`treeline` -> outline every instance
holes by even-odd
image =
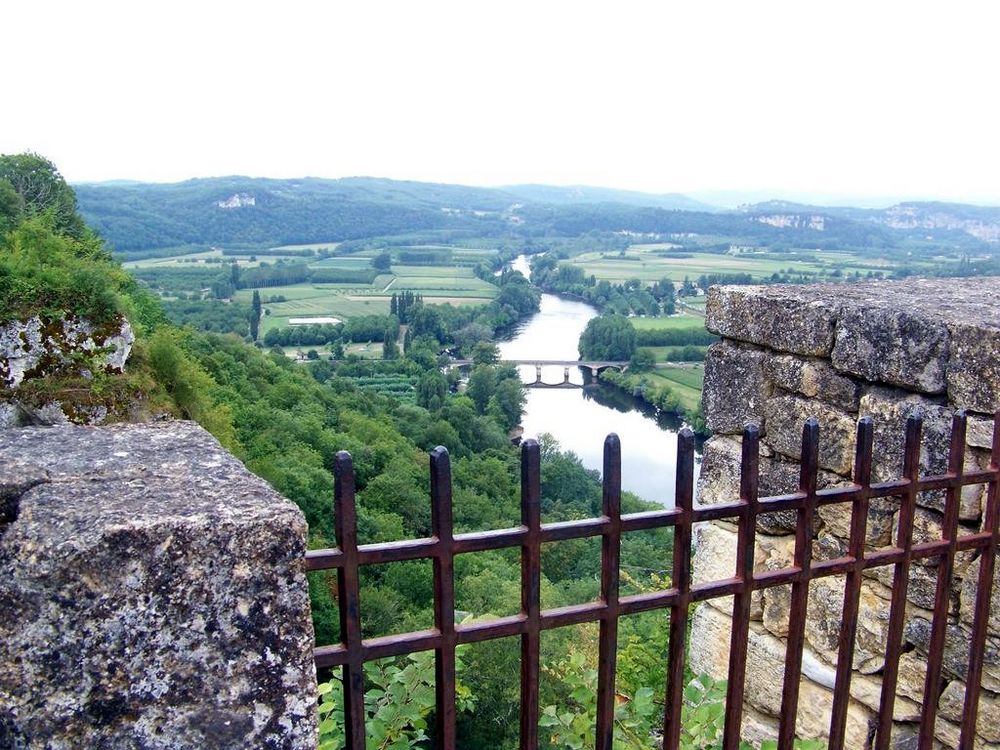
[[[637,278],[616,285],[606,280],[598,281],[593,275],[587,276],[582,268],[568,263],[560,263],[560,258],[549,254],[532,259],[532,281],[545,291],[576,296],[608,313],[623,315],[633,314],[646,315],[674,314],[676,305],[676,289],[670,278],[664,278],[647,288]]]
[[[338,342],[345,343],[381,342],[387,339],[394,340],[399,336],[399,321],[394,315],[367,315],[353,317],[343,323],[333,324],[318,324],[272,328],[264,336],[262,342],[266,347],[307,346],[323,346]]]

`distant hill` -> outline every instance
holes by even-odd
[[[575,238],[576,249],[621,249],[641,237],[704,246],[707,242],[719,253],[732,244],[766,247],[779,252],[792,248],[918,253],[990,251],[1000,239],[1000,209],[937,203],[902,203],[887,209],[825,207],[777,201],[742,206],[740,211],[705,210],[705,205],[679,194],[656,195],[600,188],[529,185],[489,188],[360,177],[333,180],[316,178],[268,179],[233,176],[163,184],[120,182],[77,185],[76,190],[80,212],[122,257],[142,257],[146,253],[180,246],[261,249],[269,246],[367,240],[390,243],[453,242],[489,237],[494,244],[544,245],[554,238]]]
[[[614,203],[638,206],[660,208],[668,210],[701,211],[720,211],[718,207],[691,198],[681,193],[656,194],[589,186],[553,186],[533,184],[505,186],[501,189],[528,202],[558,205],[579,204]]]
[[[773,200],[740,207],[740,211],[773,224],[791,219],[781,217],[799,217],[800,222],[808,216],[831,216],[858,222],[875,223],[895,230],[910,238],[945,242],[964,235],[989,243],[1000,243],[1000,207],[992,207],[940,202],[904,202],[882,209],[871,209],[848,207],[823,207],[778,200]]]

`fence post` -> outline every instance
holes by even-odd
[[[602,513],[608,522],[608,529],[602,536],[601,567],[601,595],[604,605],[599,629],[598,690],[597,695],[596,750],[612,750],[615,701],[615,681],[619,600],[621,520],[620,504],[621,488],[621,448],[618,436],[612,432],[605,440],[603,462],[603,490]]]
[[[521,674],[520,686],[521,704],[520,727],[520,747],[535,750],[538,746],[539,695],[540,597],[540,555],[541,533],[540,498],[540,453],[538,444],[533,438],[522,443],[521,458],[521,515],[526,534],[521,549],[521,613],[525,620],[525,630],[521,637]]]
[[[365,730],[364,679],[359,600],[359,572],[355,491],[355,481],[351,455],[344,450],[336,454],[334,469],[335,482],[334,505],[336,542],[343,556],[343,565],[338,568],[338,601],[341,635],[348,657],[342,667],[342,681],[344,694],[346,750],[365,750],[366,741]]]
[[[433,566],[434,612],[435,626],[441,636],[441,645],[435,651],[436,726],[436,743],[439,750],[453,750],[455,746],[455,687],[456,675],[455,652],[456,646],[453,548],[452,491],[449,455],[445,447],[439,446],[432,451],[430,458],[432,514],[431,524],[433,535],[437,540]]]

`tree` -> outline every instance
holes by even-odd
[[[488,408],[488,414],[508,431],[518,424],[522,416],[526,398],[522,384],[516,379],[507,378],[498,383],[489,401]]]
[[[580,339],[579,349],[582,356],[589,359],[626,360],[631,358],[636,348],[636,332],[628,319],[619,315],[606,315],[591,319]]]
[[[387,330],[383,338],[382,357],[385,360],[393,360],[399,358],[399,349],[395,339],[391,330]]]
[[[0,237],[14,227],[24,212],[24,200],[8,181],[0,179]]]
[[[9,183],[22,200],[24,215],[35,216],[45,213],[52,215],[56,232],[81,240],[87,232],[86,225],[78,213],[75,194],[52,162],[37,154],[30,153],[0,155],[0,180]]]
[[[471,398],[480,414],[484,413],[491,398],[496,388],[496,373],[493,367],[486,365],[477,365],[471,372],[465,393]]]
[[[498,347],[492,342],[483,341],[476,344],[473,350],[472,357],[473,363],[477,365],[483,364],[490,365],[496,364],[500,358],[500,353]]]
[[[447,381],[441,373],[436,371],[428,371],[418,380],[416,398],[418,405],[423,407],[430,411],[435,411],[441,408],[447,395]]]
[[[258,290],[253,291],[250,319],[250,333],[251,341],[257,341],[259,332],[259,326],[261,318],[261,313],[262,309],[261,300]]]
[[[374,257],[371,262],[373,268],[381,272],[388,272],[391,268],[391,255],[387,252],[382,252]]]

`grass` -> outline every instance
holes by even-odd
[[[646,347],[642,347],[642,349],[650,351],[653,355],[656,362],[668,362],[668,355],[675,351],[683,349],[685,347],[666,346]],[[706,346],[700,346],[697,348],[703,352],[707,351],[708,347]]]
[[[269,314],[264,317],[261,328],[262,335],[273,328],[288,326],[288,318],[297,317],[332,316],[345,320],[358,315],[389,314],[391,294],[407,290],[422,295],[429,304],[478,305],[486,304],[497,295],[496,287],[476,277],[470,269],[451,266],[394,266],[389,273],[379,275],[372,284],[345,283],[329,284],[305,283],[259,289]],[[332,258],[319,262],[325,267],[337,267],[328,262],[338,263],[351,262],[355,268],[361,259]],[[250,302],[252,290],[244,289],[236,293],[236,300]],[[283,296],[287,301],[274,303],[266,301],[270,296]]]
[[[667,385],[677,395],[684,409],[693,411],[697,409],[701,399],[704,375],[704,369],[702,365],[697,366],[672,368],[659,368],[645,375],[654,381]]]
[[[665,330],[700,329],[704,327],[704,318],[690,314],[679,314],[671,316],[643,317],[634,317],[629,320],[636,330]]]
[[[594,275],[597,279],[620,283],[635,277],[648,284],[666,277],[678,283],[687,277],[694,281],[702,274],[725,273],[748,273],[756,279],[762,280],[777,272],[829,273],[839,269],[845,274],[857,271],[865,273],[871,270],[890,270],[894,263],[884,259],[861,258],[848,252],[819,252],[815,250],[792,251],[786,254],[748,254],[735,255],[693,252],[689,257],[662,257],[655,254],[662,247],[650,245],[635,245],[623,254],[607,252],[590,252],[579,255],[568,262],[581,267],[587,275]]]

